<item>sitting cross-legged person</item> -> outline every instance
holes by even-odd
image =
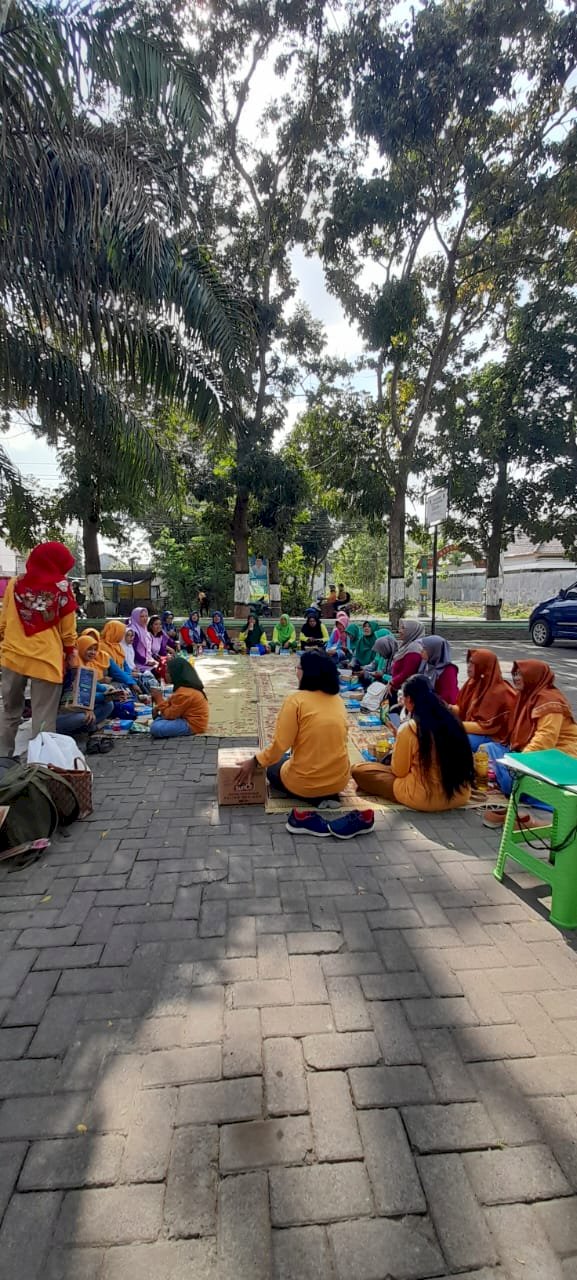
[[[209,706],[203,684],[196,670],[186,658],[177,655],[168,660],[167,669],[168,676],[173,686],[173,692],[166,698],[159,689],[150,690],[153,701],[153,719],[150,729],[151,736],[156,739],[179,737],[186,737],[207,732],[209,720]]]
[[[439,812],[465,806],[469,802],[474,778],[473,755],[464,729],[459,720],[431,688],[426,676],[416,675],[407,680],[403,688],[404,708],[410,717],[397,734],[390,765],[366,764],[354,766],[351,774],[359,790],[405,805],[411,809],[423,812]]]

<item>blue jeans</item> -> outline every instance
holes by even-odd
[[[469,738],[473,750],[477,750],[473,745],[473,740],[483,744],[490,762],[493,762],[497,784],[503,795],[508,796],[511,794],[513,783],[513,778],[508,768],[498,762],[509,748],[490,739],[485,739],[476,735],[470,735]]]
[[[189,725],[184,719],[180,718],[169,720],[159,717],[152,721],[150,728],[150,733],[152,737],[161,739],[184,736],[192,736],[192,732]]]
[[[113,703],[110,699],[96,704],[94,708],[95,724],[90,726],[87,723],[85,713],[81,711],[63,711],[56,717],[56,732],[72,736],[85,732],[90,733],[95,731],[103,722],[111,717],[113,713]]]

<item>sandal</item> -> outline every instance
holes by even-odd
[[[89,738],[86,747],[86,755],[99,754],[108,754],[114,747],[114,739],[111,737],[101,737],[97,738]]]

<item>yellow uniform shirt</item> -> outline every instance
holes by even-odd
[[[14,586],[16,579],[11,579],[7,584],[0,615],[0,643],[1,665],[19,674],[57,684],[63,682],[64,651],[74,649],[77,637],[77,612],[70,612],[52,627],[31,636],[25,634],[14,600]]]
[[[278,716],[273,741],[270,746],[256,753],[256,758],[263,767],[276,763],[288,750],[292,752],[290,759],[283,764],[280,774],[284,785],[298,796],[307,797],[335,794],[345,787],[350,777],[350,765],[347,747],[348,726],[345,708],[341,697],[318,691],[299,691],[286,697]]]

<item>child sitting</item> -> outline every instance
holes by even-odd
[[[209,718],[209,707],[203,684],[195,669],[188,660],[181,656],[176,656],[168,660],[167,668],[168,676],[173,685],[174,692],[165,698],[159,688],[151,691],[154,705],[153,720],[150,729],[151,736],[158,739],[207,733]]]

